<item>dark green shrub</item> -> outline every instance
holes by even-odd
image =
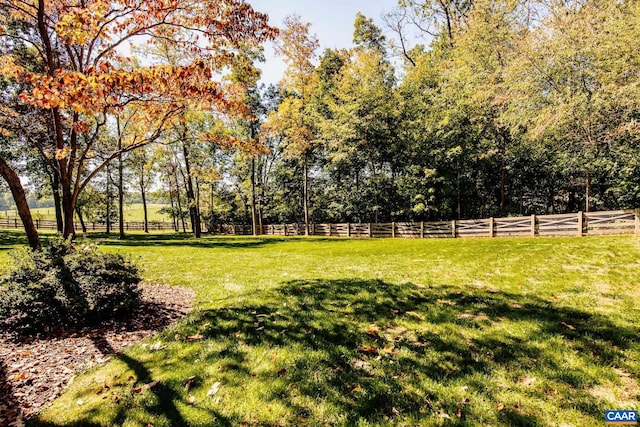
[[[94,245],[88,245],[76,250],[71,244],[60,237],[53,238],[43,252],[34,252],[24,249],[13,252],[14,267],[10,274],[0,281],[0,290],[2,294],[0,301],[0,321],[3,326],[17,332],[37,332],[68,325],[82,326],[123,314],[132,309],[139,303],[139,292],[138,285],[141,280],[136,267],[120,255],[99,253]]]

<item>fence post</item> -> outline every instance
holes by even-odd
[[[39,229],[39,221],[41,220],[37,219],[36,220],[36,229]]]
[[[368,236],[370,239],[373,235],[372,230],[372,223],[368,223]],[[636,217],[637,219],[637,216]]]
[[[311,226],[311,235],[314,236],[315,236],[315,223],[312,223]]]
[[[640,234],[640,217],[637,211],[634,213],[635,223],[635,235]]]
[[[284,235],[286,238],[287,234],[287,229],[286,224],[281,225],[283,226]]]
[[[452,238],[456,238],[456,229],[457,225],[456,224],[456,220],[452,220],[451,226],[452,232]]]
[[[351,226],[349,222],[347,224],[347,237],[351,237]]]
[[[421,221],[420,226],[420,238],[423,239],[424,237],[424,221]]]
[[[537,215],[533,214],[531,216],[531,237],[535,237],[536,235],[536,216]]]
[[[14,225],[17,230],[18,226],[17,219],[14,219]]]
[[[395,222],[392,222],[391,224],[392,230],[391,229],[392,233],[392,238],[395,238]]]
[[[579,211],[577,215],[578,215],[578,236],[582,236],[583,234],[584,220],[584,216],[582,211]]]
[[[492,217],[490,218],[489,219],[489,237],[493,238],[495,233],[494,232],[495,226],[495,222],[493,217]]]

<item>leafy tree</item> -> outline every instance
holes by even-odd
[[[239,88],[212,80],[214,74],[233,63],[240,48],[258,44],[273,37],[276,31],[266,24],[266,15],[255,12],[248,3],[231,1],[200,0],[191,3],[188,8],[180,7],[178,3],[161,0],[145,2],[118,2],[110,0],[97,0],[78,2],[17,1],[9,0],[0,2],[0,22],[4,23],[0,36],[3,42],[1,66],[3,76],[13,84],[12,91],[19,94],[22,102],[39,110],[49,111],[51,119],[46,137],[30,141],[58,176],[62,192],[62,204],[65,237],[73,234],[73,212],[80,193],[97,173],[122,152],[132,150],[157,139],[168,125],[179,118],[185,108],[207,108],[225,114],[243,114],[247,109],[236,96]],[[136,140],[119,150],[114,147],[110,156],[87,173],[87,156],[101,136],[111,117],[119,115],[125,106],[142,111],[149,129],[145,138]],[[179,66],[159,65],[132,67],[131,57],[124,53],[123,45],[150,38],[166,40],[179,52],[190,52],[191,62]],[[35,67],[30,67],[12,47],[19,41],[33,51],[37,62]],[[14,193],[22,192],[15,179],[7,172]],[[29,222],[25,207],[20,205],[25,223]]]
[[[277,111],[272,111],[264,128],[266,133],[283,135],[286,145],[285,155],[299,160],[301,164],[302,184],[302,199],[305,228],[305,234],[309,235],[309,165],[313,152],[314,129],[313,124],[307,118],[311,110],[310,99],[313,92],[314,78],[314,68],[313,61],[316,57],[316,51],[319,45],[317,38],[309,33],[310,24],[302,22],[299,16],[288,16],[284,22],[284,28],[281,32],[275,52],[283,57],[288,66],[281,84],[287,94],[280,104]]]

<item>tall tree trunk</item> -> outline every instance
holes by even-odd
[[[124,185],[123,168],[122,143],[122,138],[120,125],[120,121],[118,116],[116,116],[117,127],[118,135],[118,143],[117,147],[119,152],[118,157],[118,211],[119,233],[119,239],[125,239],[124,220]]]
[[[63,236],[68,239],[71,236],[75,237],[74,217],[75,209],[71,187],[70,177],[67,172],[63,172],[61,177],[62,195],[62,200],[63,220],[64,224],[63,229]]]
[[[178,173],[177,164],[174,168],[175,189],[176,195],[176,199],[178,211],[178,216],[181,222],[182,226],[183,233],[186,233],[186,226],[184,217],[182,213],[182,205],[181,201],[179,183],[178,177]]]
[[[83,218],[82,212],[80,206],[76,205],[76,213],[78,218],[81,225],[82,231],[83,233],[87,233],[87,230],[86,225]]]
[[[507,138],[504,130],[502,128],[500,132],[501,135],[502,143],[500,173],[500,207],[502,211],[505,207],[506,199],[505,189],[506,173],[506,156]]]
[[[303,161],[303,206],[304,210],[305,232],[305,236],[309,236],[309,214],[308,191],[308,165],[307,154],[305,153]]]
[[[110,235],[111,229],[111,177],[110,168],[107,164],[106,171],[107,175],[106,184],[106,233]]]
[[[590,170],[587,170],[586,175],[586,195],[585,208],[585,212],[590,212],[590,201],[591,181],[591,175]]]
[[[200,182],[199,180],[196,176],[195,183],[195,200],[197,209],[198,217],[198,221],[200,226],[201,232],[206,232],[206,229],[203,230],[203,222],[201,216],[202,212],[201,207],[201,203]]]
[[[33,250],[40,250],[41,247],[38,232],[32,218],[26,197],[25,192],[19,177],[15,171],[8,165],[4,159],[0,157],[0,173],[9,186],[20,217],[26,232],[28,243]]]
[[[212,182],[210,186],[210,222],[209,220],[211,229],[213,229],[214,207],[214,196],[215,184]]]
[[[456,184],[457,212],[457,219],[461,219],[461,186],[460,179],[461,181],[460,162],[458,158],[457,163],[457,173]]]
[[[186,173],[185,180],[186,182],[187,198],[193,233],[195,238],[200,238],[201,234],[200,213],[196,202],[189,158],[189,152],[187,144],[184,140],[184,134],[183,137],[183,151]]]
[[[256,191],[255,168],[255,155],[251,159],[251,172],[250,176],[251,188],[251,205],[252,227],[252,231],[254,236],[255,236],[261,233],[257,229],[257,223],[256,200]]]
[[[176,214],[176,210],[172,188],[171,189],[172,185],[170,182],[169,187],[169,195],[171,207],[172,216],[172,220],[174,227],[174,231],[177,233],[179,230],[178,221],[178,217]]]
[[[52,174],[49,170],[48,173],[50,180],[54,202],[54,206],[56,218],[56,227],[58,232],[61,233],[63,232],[63,222],[61,202],[60,192],[60,188],[58,174],[54,171]]]
[[[144,225],[144,232],[149,234],[148,221],[148,214],[146,196],[146,190],[144,176],[144,165],[142,165],[140,172],[140,184],[141,196],[143,205]]]

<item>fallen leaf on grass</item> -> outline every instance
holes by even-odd
[[[398,351],[394,349],[394,346],[390,345],[392,346],[386,346],[381,350],[388,355],[392,355],[390,356],[396,355],[399,353]]]
[[[157,342],[150,346],[150,350],[153,351],[157,351],[162,350],[167,348],[167,346],[162,344],[159,340],[158,342]]]
[[[409,311],[405,313],[408,315],[414,317],[420,320],[425,320],[425,316],[424,316],[421,314],[414,311]]]
[[[197,376],[190,376],[184,380],[185,388],[187,390],[189,390],[190,387],[192,382],[196,377]]]
[[[207,396],[212,397],[218,392],[220,387],[220,383],[219,382],[215,382],[211,388],[207,393]]]
[[[451,417],[446,413],[442,411],[441,410],[438,414],[438,416],[444,419],[450,419]]]
[[[191,404],[195,404],[195,400],[196,400],[194,396],[193,395],[189,395],[188,400],[189,403]]]
[[[132,390],[132,394],[138,394],[142,392],[142,387],[136,387],[138,388],[133,388]]]
[[[273,353],[271,356],[271,361],[275,361],[277,357],[277,353]]]
[[[359,385],[357,385],[353,387],[351,391],[355,393],[359,393],[363,391],[362,387]]]
[[[403,327],[399,326],[395,326],[397,327],[387,328],[385,332],[389,334],[396,335],[402,335],[406,333],[407,331],[407,329]]]
[[[378,336],[379,331],[379,327],[376,325],[371,325],[369,329],[368,329],[366,333],[371,336],[376,337]]]
[[[144,385],[144,388],[149,389],[153,388],[154,387],[158,384],[158,381],[153,381],[149,383]]]
[[[362,347],[360,347],[356,350],[359,352],[363,353],[378,354],[378,349],[367,344]]]
[[[497,409],[495,410],[500,411],[504,409],[505,405],[502,403],[498,403],[494,405],[494,409]]]
[[[560,325],[569,330],[573,330],[572,331],[576,329],[575,327],[565,322],[561,322]]]
[[[400,414],[400,412],[394,407],[392,407],[392,413],[397,416],[401,415]]]
[[[530,385],[534,383],[537,379],[538,378],[534,377],[525,376],[522,381],[523,384],[526,385]]]
[[[185,336],[185,341],[187,342],[191,342],[198,341],[203,339],[203,335],[199,334],[194,334],[196,335],[189,336]]]
[[[279,377],[285,374],[288,371],[284,368],[281,368],[278,372],[278,377]]]
[[[357,368],[361,369],[366,367],[369,366],[369,363],[360,359],[356,359],[353,364],[354,367]]]

